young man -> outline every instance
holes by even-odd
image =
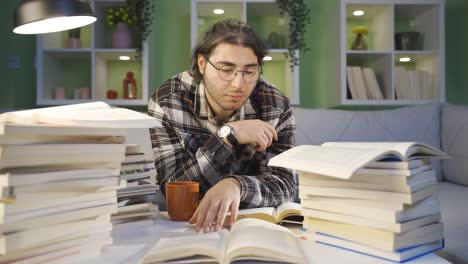
[[[203,38],[193,51],[191,71],[179,73],[161,85],[152,95],[148,108],[149,115],[156,117],[162,122],[163,128],[151,130],[151,138],[156,160],[157,177],[163,193],[167,182],[188,180],[199,182],[201,201],[196,211],[189,222],[195,225],[197,231],[207,232],[220,230],[229,210],[231,214],[231,225],[236,218],[240,208],[275,206],[288,201],[292,201],[295,195],[295,176],[292,171],[282,168],[266,166],[270,158],[292,147],[295,129],[294,121],[288,100],[274,87],[260,78],[263,58],[266,54],[266,48],[254,31],[245,23],[227,20],[216,23],[206,32]]]

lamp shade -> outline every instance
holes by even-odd
[[[13,32],[19,34],[37,34],[61,31],[81,27],[92,23],[96,21],[96,19],[87,0],[22,0],[14,10],[14,27]]]

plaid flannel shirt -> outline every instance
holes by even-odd
[[[237,110],[229,121],[233,121],[249,119],[259,119],[268,123],[276,129],[279,139],[263,152],[256,152],[252,146],[247,144],[231,149],[217,136],[216,132],[223,124],[216,120],[206,100],[204,82],[195,82],[187,71],[174,76],[160,86],[152,95],[148,107],[148,114],[160,120],[164,127],[151,129],[151,138],[157,173],[157,179],[164,194],[166,182],[190,180],[199,182],[201,198],[213,186],[221,180],[231,177],[236,178],[240,183],[241,190],[240,203],[240,208],[275,206],[287,201],[292,201],[295,195],[296,178],[293,171],[283,168],[267,166],[269,159],[293,146],[295,128],[294,120],[288,99],[281,94],[278,90],[263,80],[259,80],[253,92],[241,109]]]

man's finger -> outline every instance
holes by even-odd
[[[215,219],[220,207],[219,202],[215,202],[217,203],[212,203],[208,211],[207,211],[205,220],[203,224],[203,228],[205,233],[210,232],[213,224],[215,221]]]
[[[231,214],[230,218],[229,225],[232,226],[236,220],[238,215],[239,205],[237,201],[233,201],[231,204],[230,209]]]
[[[215,230],[218,231],[221,229],[225,220],[229,207],[230,204],[225,202],[219,207],[218,216],[217,215]]]
[[[199,206],[199,210],[200,209],[197,216],[196,226],[195,227],[197,232],[199,232],[200,231],[202,226],[204,223],[206,218],[207,212],[209,209],[208,204],[202,200],[202,202]]]

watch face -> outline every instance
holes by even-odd
[[[226,125],[221,127],[218,133],[218,136],[223,138],[229,136],[227,135],[231,134],[231,127],[230,127]]]

